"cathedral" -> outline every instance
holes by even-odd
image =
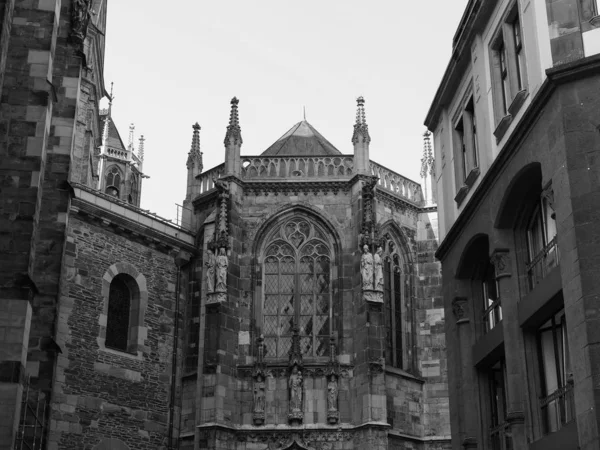
[[[60,8],[49,7],[50,2],[9,2],[3,10],[0,52],[0,408],[0,449],[79,449],[360,450],[442,450],[451,449],[445,336],[440,263],[433,257],[439,245],[431,137],[424,134],[421,184],[369,159],[370,137],[363,98],[357,98],[355,123],[348,126],[348,148],[340,151],[306,120],[295,124],[260,155],[242,155],[243,106],[233,97],[224,140],[223,163],[207,170],[203,168],[200,124],[194,124],[187,162],[187,182],[182,219],[176,223],[141,209],[145,138],[135,141],[133,125],[125,143],[112,116],[112,95],[106,89],[102,72],[107,0],[66,0]],[[98,107],[102,98],[110,99],[107,111]]]

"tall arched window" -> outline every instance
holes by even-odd
[[[398,252],[398,247],[391,238],[390,234],[386,234],[386,244],[384,249],[384,307],[385,341],[385,354],[386,364],[398,368],[403,368],[404,364],[403,351],[405,343],[404,335],[407,331],[404,326],[405,319],[403,316],[406,309],[405,300],[408,280],[404,272],[404,260]]]
[[[264,258],[264,271],[263,332],[265,339],[266,357],[279,358],[287,357],[292,341],[293,327],[298,326],[302,353],[306,356],[325,356],[328,352],[328,339],[330,335],[332,290],[331,285],[331,250],[323,232],[316,226],[305,219],[295,218],[286,222],[270,235],[271,244],[267,246]]]
[[[114,277],[110,285],[106,330],[106,335],[105,346],[119,350],[126,351],[128,346],[130,314],[132,294],[124,275],[121,274]]]
[[[121,175],[119,170],[115,165],[107,171],[105,187],[105,192],[110,195],[117,197],[119,197],[119,192],[121,181]]]

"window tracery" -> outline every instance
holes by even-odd
[[[119,197],[119,190],[121,182],[121,174],[119,170],[115,165],[107,171],[105,186],[105,192],[110,195],[117,197]]]
[[[269,245],[265,251],[264,269],[263,329],[265,340],[266,356],[272,358],[285,358],[290,351],[294,326],[298,326],[302,354],[308,356],[327,356],[329,349],[328,342],[331,330],[331,250],[323,232],[315,225],[302,218],[296,218],[288,221],[272,233]]]

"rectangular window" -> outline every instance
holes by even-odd
[[[488,402],[490,409],[489,434],[493,450],[512,450],[512,441],[510,433],[507,433],[509,425],[506,421],[506,366],[503,359],[492,366],[488,372]]]
[[[503,135],[507,125],[505,117],[518,111],[526,96],[526,92],[520,92],[526,90],[526,65],[521,24],[516,4],[507,13],[501,23],[499,29],[490,46],[492,69],[492,86],[496,123],[504,130],[499,134]]]
[[[485,326],[485,332],[488,332],[499,324],[502,319],[502,309],[500,299],[498,295],[497,281],[495,274],[495,269],[493,265],[489,264],[485,273],[484,279],[482,282],[482,292],[484,304],[483,303],[484,315],[483,319]]]
[[[555,315],[538,330],[539,361],[542,392],[540,399],[540,407],[542,419],[543,433],[547,434],[557,431],[565,425],[574,419],[574,409],[573,380],[570,363],[565,315],[564,310]]]
[[[556,234],[556,226],[554,209],[550,203],[547,196],[542,196],[531,217],[527,229],[528,262],[527,267],[530,290],[534,288],[547,274],[551,269],[557,266],[559,262],[559,258]]]
[[[466,185],[470,186],[474,182],[469,177],[472,171],[479,166],[478,141],[474,101],[472,96],[470,96],[464,106],[454,127],[455,165],[455,169],[456,185],[457,191]]]

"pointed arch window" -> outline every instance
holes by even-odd
[[[105,186],[105,192],[110,195],[117,197],[119,197],[119,190],[121,182],[121,175],[119,170],[116,166],[112,166],[107,172]]]
[[[331,305],[332,299],[331,276],[331,252],[329,244],[323,232],[315,225],[304,219],[291,219],[275,231],[271,236],[272,243],[266,248],[263,269],[264,278],[263,323],[263,333],[265,338],[266,356],[272,358],[286,358],[291,346],[293,329],[296,325],[299,330],[302,354],[309,357],[327,356],[329,347],[327,342],[331,332]]]
[[[402,258],[397,251],[397,247],[394,242],[390,240],[388,235],[388,242],[385,251],[383,268],[384,270],[384,306],[385,340],[385,354],[386,364],[398,368],[405,368],[404,359],[404,341],[403,337],[404,331],[405,296],[407,287],[407,279],[403,269],[404,263]]]

